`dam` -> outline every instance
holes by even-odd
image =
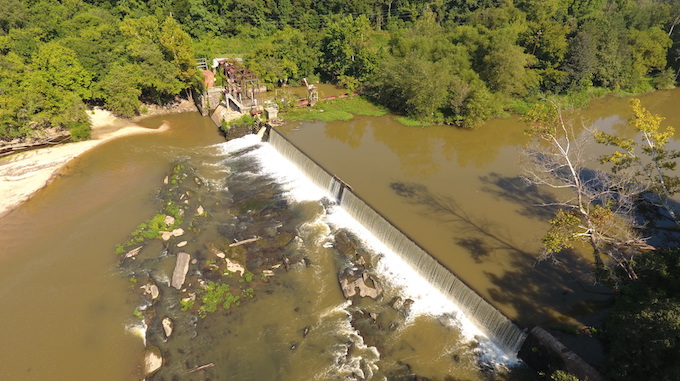
[[[486,301],[409,237],[400,231],[384,217],[374,210],[363,200],[355,194],[349,186],[306,155],[275,129],[270,128],[267,140],[281,155],[292,163],[317,186],[328,193],[347,213],[411,266],[435,288],[451,299],[471,321],[497,345],[510,353],[517,353],[526,337],[526,333],[494,307]]]

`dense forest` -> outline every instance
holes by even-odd
[[[610,90],[634,93],[675,86],[680,68],[680,0],[462,0],[458,1],[420,0],[309,1],[305,0],[151,0],[0,0],[0,139],[7,140],[38,136],[53,129],[68,129],[76,140],[88,137],[87,106],[102,106],[126,118],[143,112],[143,103],[164,103],[201,82],[194,63],[197,57],[239,56],[269,86],[296,84],[302,79],[335,83],[361,92],[395,112],[429,123],[444,123],[469,128],[506,111],[526,111],[531,102],[548,94],[560,94],[577,102]]]
[[[300,84],[302,79],[333,83],[358,92],[396,113],[425,122],[473,128],[490,118],[510,112],[527,113],[539,100],[549,97],[578,105],[608,92],[631,94],[675,87],[680,71],[680,0],[318,0],[0,0],[0,143],[29,140],[68,130],[74,139],[88,139],[90,132],[88,109],[98,105],[126,118],[145,113],[145,104],[163,104],[188,95],[189,89],[201,86],[203,78],[196,66],[196,58],[239,57],[269,87]],[[680,351],[680,261],[677,249],[647,252],[625,264],[630,279],[616,284],[620,297],[610,317],[604,339],[610,344],[606,372],[614,380],[635,380],[643,378],[666,380],[677,379]],[[582,221],[611,221],[600,199],[592,199],[593,213],[567,214],[550,222],[560,238],[574,235],[563,226],[582,228]],[[665,170],[674,170],[679,153],[662,147],[645,151]],[[625,141],[603,136],[604,143],[621,146]],[[678,177],[661,177],[676,180],[671,194],[680,189]],[[537,132],[550,138],[544,128]]]

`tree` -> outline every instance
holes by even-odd
[[[160,102],[164,99],[178,94],[187,87],[194,70],[192,61],[190,68],[189,57],[194,53],[188,45],[189,40],[184,33],[177,30],[177,26],[170,17],[161,26],[156,16],[147,16],[139,19],[126,18],[121,24],[120,29],[125,38],[132,63],[137,64],[142,75],[142,93]]]
[[[329,78],[336,80],[342,76],[348,76],[360,79],[364,79],[376,70],[377,54],[368,44],[368,38],[371,31],[369,20],[363,15],[356,17],[350,15],[329,24],[320,45],[321,57],[320,67]]]
[[[51,42],[40,46],[37,53],[33,57],[34,67],[37,67],[36,75],[41,76],[47,85],[57,87],[62,91],[72,92],[81,98],[86,99],[91,98],[92,73],[83,68],[75,51],[56,42]]]
[[[139,66],[132,64],[128,64],[124,65],[116,64],[111,69],[107,76],[104,77],[100,84],[104,97],[106,107],[114,113],[124,117],[131,117],[137,114],[140,106],[139,96],[142,94],[140,89],[142,81],[141,77],[142,75]]]
[[[178,70],[178,79],[187,84],[194,75],[196,71],[195,66],[196,66],[191,38],[182,29],[175,19],[171,15],[166,17],[160,28],[158,39],[166,58],[169,59]]]
[[[305,35],[299,30],[287,26],[272,35],[272,42],[259,47],[251,54],[246,57],[246,65],[266,83],[285,83],[291,80],[296,81],[313,76],[318,63],[318,52],[312,48]]]
[[[538,78],[537,74],[527,67],[533,62],[533,57],[525,53],[523,48],[506,39],[499,39],[499,41],[493,43],[488,54],[484,58],[484,68],[482,71],[482,75],[491,89],[507,96],[522,96],[526,95],[529,89],[538,85]]]
[[[33,28],[11,29],[7,36],[0,37],[0,41],[4,41],[0,45],[0,52],[12,52],[17,54],[29,62],[32,56],[37,52],[38,48],[43,42],[45,35],[44,31],[40,28]]]
[[[600,16],[593,21],[593,26],[591,30],[595,33],[596,49],[595,51],[597,63],[594,72],[593,82],[597,85],[612,89],[619,89],[625,87],[629,84],[629,80],[631,73],[630,69],[632,61],[631,54],[627,43],[625,25],[621,15],[612,15]]]
[[[639,193],[639,187],[626,179],[611,176],[603,172],[590,170],[585,167],[584,148],[590,134],[576,135],[572,126],[564,119],[561,109],[553,102],[539,104],[526,115],[530,126],[527,133],[534,138],[534,144],[527,147],[524,154],[528,161],[524,177],[531,183],[557,189],[569,190],[572,196],[546,205],[557,209],[555,216],[550,222],[550,228],[543,240],[544,246],[543,258],[557,259],[554,255],[571,246],[577,241],[588,243],[594,250],[596,268],[602,278],[615,280],[617,268],[628,279],[637,279],[633,266],[635,256],[649,247],[637,231],[632,217],[633,197]],[[601,257],[607,258],[606,263]]]
[[[217,12],[211,12],[205,0],[174,0],[172,11],[168,17],[174,17],[170,15],[175,15],[185,28],[195,37],[208,33],[212,33],[217,35],[221,34],[224,28],[225,18],[219,16]]]
[[[563,67],[567,73],[566,82],[568,88],[577,90],[588,88],[593,85],[593,80],[598,61],[597,56],[597,32],[594,24],[590,23],[583,26],[570,41],[569,48]]]
[[[629,121],[639,135],[637,140],[623,138],[602,132],[598,132],[595,136],[599,143],[616,147],[621,150],[615,150],[612,154],[601,156],[600,161],[613,164],[612,171],[616,175],[634,178],[642,186],[640,191],[651,191],[654,197],[646,197],[647,201],[658,207],[663,208],[677,226],[680,226],[680,216],[670,203],[672,197],[680,188],[680,177],[671,174],[675,169],[677,165],[676,159],[680,157],[680,151],[667,148],[667,144],[675,132],[673,128],[669,126],[662,130],[661,125],[663,117],[653,114],[642,106],[640,100],[635,98],[630,101],[634,117]],[[641,147],[641,153],[636,151],[637,147]]]
[[[21,28],[28,19],[27,7],[24,1],[18,0],[0,0],[0,35],[7,34],[11,28]]]
[[[32,127],[28,122],[28,116],[24,109],[24,104],[22,94],[24,94],[23,88],[25,62],[18,55],[10,51],[7,55],[0,54],[0,90],[0,140],[7,140],[26,137],[32,132]]]
[[[672,41],[664,31],[658,28],[651,28],[644,31],[633,29],[628,32],[629,45],[632,56],[632,69],[634,78],[642,78],[654,71],[658,71],[664,69],[667,63],[666,60],[668,49],[672,46]]]
[[[375,80],[378,87],[373,93],[384,104],[396,111],[402,112],[413,118],[429,122],[443,122],[443,116],[442,109],[446,107],[448,102],[448,91],[453,79],[449,66],[445,60],[434,62],[428,61],[415,52],[410,52],[405,58],[397,57],[384,61],[380,73]]]
[[[103,9],[89,7],[63,23],[62,29],[65,36],[58,40],[61,44],[70,48],[76,53],[83,68],[92,74],[92,99],[101,99],[103,96],[97,83],[108,74],[111,65],[125,56],[124,51],[123,39],[119,31],[120,21]]]

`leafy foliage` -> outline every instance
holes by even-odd
[[[602,94],[592,87],[613,91],[637,92],[675,86],[680,70],[680,33],[677,1],[548,1],[526,0],[507,2],[486,0],[439,2],[433,0],[388,2],[373,0],[346,2],[337,0],[225,1],[188,0],[172,1],[108,0],[104,1],[2,0],[0,16],[0,140],[36,137],[47,128],[72,131],[79,138],[86,137],[88,120],[82,112],[86,106],[102,105],[127,118],[139,113],[141,102],[165,103],[193,84],[197,72],[194,57],[197,53],[206,58],[240,55],[261,80],[271,86],[297,84],[302,78],[327,80],[366,94],[401,115],[427,123],[442,123],[471,128],[519,103],[532,103],[546,93],[588,99],[584,94]]]
[[[602,144],[613,146],[619,148],[610,154],[602,156],[600,160],[604,163],[612,163],[612,170],[615,174],[632,176],[648,190],[660,201],[656,204],[664,209],[670,216],[676,225],[680,225],[680,217],[670,203],[670,197],[680,189],[680,178],[672,173],[677,165],[676,159],[680,156],[680,152],[665,147],[675,132],[674,128],[669,126],[661,130],[662,116],[654,115],[642,106],[640,100],[635,98],[630,101],[634,116],[630,121],[632,126],[639,135],[637,140],[599,132],[595,134],[596,140]],[[640,146],[640,152],[635,151]]]
[[[206,317],[210,313],[216,312],[220,307],[226,310],[230,309],[233,306],[239,306],[243,298],[254,298],[254,288],[249,288],[242,290],[240,294],[235,295],[231,292],[231,288],[228,284],[210,281],[208,281],[200,293],[200,305],[198,308],[198,314],[202,317]],[[250,282],[252,281],[253,273],[246,273],[241,281]],[[194,306],[192,305],[186,309],[188,309]]]
[[[635,267],[640,279],[625,286],[609,316],[606,327],[608,343],[608,371],[610,378],[618,380],[637,380],[641,379],[674,380],[680,372],[680,364],[677,360],[680,356],[680,281],[680,252],[676,249],[646,253],[638,258]]]

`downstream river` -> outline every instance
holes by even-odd
[[[0,339],[0,380],[142,380],[145,345],[159,347],[165,366],[147,380],[308,380],[405,379],[414,374],[435,379],[496,380],[527,380],[526,369],[510,354],[502,353],[411,271],[362,231],[269,146],[249,137],[226,143],[209,118],[189,113],[148,118],[143,125],[154,129],[166,122],[171,128],[163,133],[125,137],[104,144],[72,162],[52,184],[0,221]],[[526,188],[519,178],[519,150],[526,141],[523,124],[514,118],[491,121],[473,132],[447,127],[403,127],[387,117],[358,117],[347,123],[291,123],[280,128],[281,132],[435,257],[520,327],[594,324],[608,303],[609,291],[593,284],[588,274],[589,256],[575,253],[565,259],[566,268],[536,261],[548,214],[535,204],[550,197],[543,189]],[[189,179],[183,191],[204,213],[188,209],[184,237],[145,242],[139,256],[127,259],[116,253],[116,245],[130,241],[130,234],[179,196],[167,179],[177,173]],[[181,311],[180,299],[209,280],[229,283],[249,294],[237,305],[199,317],[198,310]],[[627,134],[628,100],[609,97],[596,102],[573,118],[600,129]],[[680,127],[679,90],[643,95],[643,105],[667,118],[666,123]],[[353,276],[364,271],[381,291],[379,298],[343,296],[337,274]],[[178,252],[188,252],[195,261],[182,291],[168,286]],[[241,263],[254,272],[254,279],[233,272],[214,274],[220,251],[243,259]],[[139,290],[146,283],[160,287],[160,301],[149,301]],[[170,338],[159,329],[162,317],[171,317],[176,327]],[[230,244],[256,237],[261,241],[242,244],[238,255],[229,250]],[[278,247],[275,237],[288,237]]]

